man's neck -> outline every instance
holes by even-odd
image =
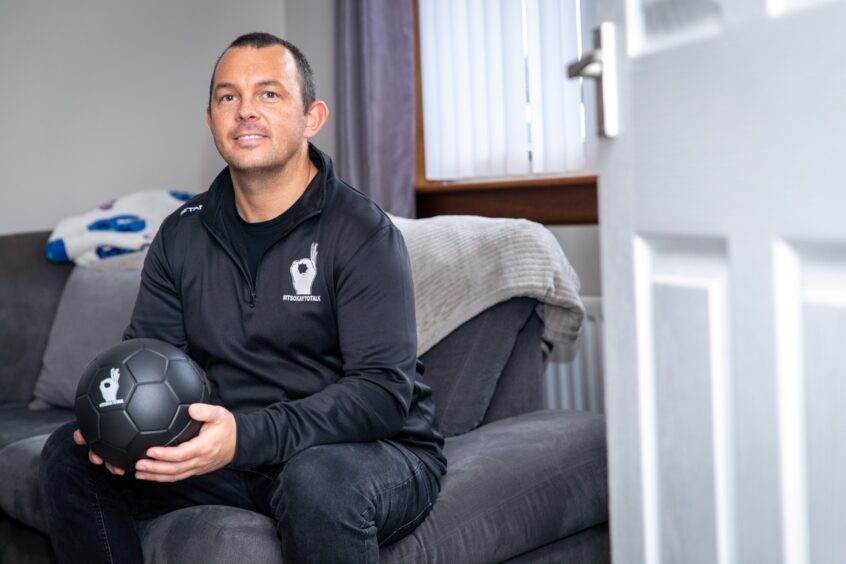
[[[241,218],[250,223],[267,221],[280,215],[292,206],[304,192],[318,171],[317,167],[311,162],[307,148],[292,158],[281,168],[267,171],[245,173],[230,169],[234,192],[236,209]]]

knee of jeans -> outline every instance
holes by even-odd
[[[54,479],[57,474],[66,472],[75,465],[73,463],[79,456],[80,447],[73,442],[73,432],[76,428],[76,422],[68,422],[55,430],[45,443],[40,455],[39,474],[41,482]]]
[[[338,445],[322,445],[307,449],[290,459],[285,465],[279,475],[271,503],[271,507],[278,516],[280,511],[280,505],[284,503],[287,512],[319,512],[340,517],[345,513],[352,511],[359,516],[365,511],[369,503],[365,496],[360,493],[348,468],[349,461]]]

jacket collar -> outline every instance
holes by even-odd
[[[327,187],[334,178],[333,164],[331,158],[309,142],[308,147],[309,157],[318,168],[317,176],[300,197],[293,205],[293,215],[290,223],[291,229],[312,215],[322,212],[326,199]],[[217,176],[208,189],[203,207],[199,213],[203,224],[221,237],[226,238],[225,222],[223,214],[225,205],[229,205],[234,197],[234,190],[228,165]]]

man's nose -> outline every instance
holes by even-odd
[[[243,99],[238,109],[238,120],[248,121],[253,119],[257,119],[258,115],[254,108],[252,101],[248,99]]]

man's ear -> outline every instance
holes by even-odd
[[[211,129],[211,114],[210,107],[207,107],[206,112],[206,119],[208,127]]]
[[[315,100],[309,107],[306,113],[306,126],[303,134],[306,139],[310,139],[316,135],[322,127],[328,118],[329,114],[328,106],[321,100]]]

